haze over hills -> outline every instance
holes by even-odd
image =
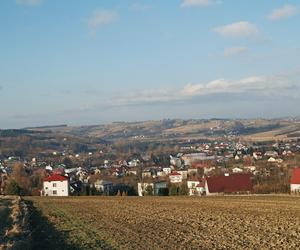
[[[94,137],[112,141],[120,139],[141,140],[156,140],[182,138],[212,138],[226,136],[238,136],[250,140],[282,140],[300,137],[300,118],[266,119],[215,119],[190,119],[186,120],[180,119],[170,119],[134,122],[116,122],[108,124],[83,126],[69,126],[65,125],[51,126],[35,127],[24,129],[31,131],[48,132],[83,137]]]

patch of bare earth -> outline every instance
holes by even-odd
[[[30,198],[34,204],[57,230],[65,233],[65,239],[72,245],[82,249],[300,249],[300,197],[260,196],[240,196],[238,197],[199,197],[195,198],[183,197],[82,197],[56,198]]]
[[[30,249],[30,236],[29,238],[30,233],[28,229],[28,210],[26,205],[23,200],[19,197],[5,197],[1,199],[9,200],[10,204],[8,208],[10,212],[9,217],[9,224],[6,229],[4,235],[2,235],[0,245],[0,250],[21,249]]]

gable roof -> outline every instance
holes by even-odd
[[[48,176],[48,177],[44,179],[44,182],[59,181],[65,181],[69,179],[64,176],[59,175],[55,174],[54,175]]]
[[[208,177],[207,179],[207,183],[209,192],[214,193],[232,192],[245,191],[252,191],[253,187],[253,185],[251,179],[252,175],[250,174],[231,174],[228,176],[223,175]]]
[[[170,176],[181,176],[181,174],[177,172],[172,172],[172,173],[168,175]]]
[[[291,179],[290,184],[300,184],[300,168],[297,168],[293,169],[293,170]]]

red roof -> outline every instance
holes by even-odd
[[[253,185],[251,179],[252,175],[250,174],[242,174],[238,173],[240,174],[232,174],[228,176],[223,175],[217,176],[208,177],[207,179],[207,183],[209,192],[214,193],[222,193],[224,192],[229,193],[243,191],[252,191],[253,187]]]
[[[293,169],[293,170],[291,179],[290,184],[300,184],[300,168],[297,168]]]
[[[169,175],[171,176],[181,176],[181,174],[177,172],[174,172]]]
[[[51,175],[44,179],[44,182],[59,181],[64,181],[68,180],[65,176],[57,175]]]

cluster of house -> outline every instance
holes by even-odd
[[[200,196],[204,195],[235,194],[239,194],[252,193],[253,189],[252,177],[252,173],[233,173],[231,174],[227,173],[221,175],[207,176],[201,177],[203,178],[192,177],[186,180],[186,184],[188,189],[188,195],[192,196],[193,195]],[[170,183],[177,185],[176,184],[182,183],[183,179],[182,173],[172,172],[168,175],[170,181],[157,179],[138,182],[137,184],[138,196],[151,195],[161,195],[164,190],[168,188]],[[52,174],[45,178],[43,184],[43,188],[40,195],[47,196],[69,196],[72,188],[69,177],[58,174]],[[300,168],[293,168],[290,183],[290,189],[292,194],[300,194]],[[93,184],[96,189],[104,194],[109,194],[113,187],[113,183],[110,181],[102,180],[98,180]]]
[[[69,168],[63,164],[47,166],[45,162],[41,165],[39,161],[34,157],[31,161],[24,162],[26,166],[42,167],[47,171],[48,176],[44,181],[43,189],[41,191],[41,195],[50,196],[65,196],[69,195],[83,186],[91,185],[99,192],[105,194],[110,194],[115,184],[113,179],[125,177],[129,176],[137,180],[135,189],[138,195],[145,195],[150,192],[153,195],[159,195],[171,185],[175,186],[186,185],[189,195],[207,195],[223,193],[243,193],[252,192],[253,188],[252,181],[253,176],[257,176],[265,174],[269,171],[267,168],[262,169],[257,166],[259,162],[276,166],[281,166],[284,161],[300,151],[300,146],[298,142],[282,143],[277,143],[265,146],[247,146],[246,144],[233,142],[206,142],[195,145],[190,145],[182,146],[181,151],[187,153],[179,153],[170,157],[169,165],[157,164],[148,160],[144,160],[136,158],[132,158],[126,161],[122,160],[115,161],[105,160],[101,166],[84,168],[83,167]],[[0,162],[0,185],[2,176],[12,173],[11,163],[21,160],[10,157]],[[291,187],[291,191],[294,193],[300,190],[299,170],[296,169],[292,170]],[[90,181],[91,175],[99,174],[102,178]],[[233,167],[224,167],[229,160],[231,166],[236,165]],[[79,159],[81,156],[78,154],[74,157]],[[88,157],[94,157],[91,152]],[[57,151],[52,154],[57,155]]]

